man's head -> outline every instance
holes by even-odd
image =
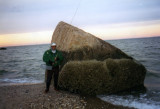
[[[52,43],[51,46],[52,50],[56,50],[56,43]]]

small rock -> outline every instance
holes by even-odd
[[[26,90],[25,93],[28,93],[29,91],[30,90]]]

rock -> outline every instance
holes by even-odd
[[[0,49],[1,50],[6,50],[8,49],[3,47],[1,48]]]
[[[59,78],[59,85],[62,89],[67,90],[78,93],[90,95],[105,94],[109,94],[118,92],[123,91],[129,89],[133,87],[143,86],[144,76],[146,72],[145,68],[141,64],[137,64],[135,61],[128,59],[107,59],[103,61],[90,60],[88,61],[73,61],[66,63],[61,72],[61,74]]]
[[[126,54],[119,49],[104,41],[96,37],[91,34],[84,31],[78,28],[64,22],[60,22],[57,26],[53,34],[51,42],[55,42],[57,45],[57,49],[61,51],[62,51],[63,54],[65,58],[61,68],[59,83],[60,88],[63,89],[68,90],[72,92],[76,92],[86,94],[94,95],[96,94],[113,93],[129,89],[134,87],[143,85],[144,80],[146,72],[144,66],[138,63],[131,57]]]
[[[129,56],[123,52],[119,49],[104,41],[78,28],[68,24],[64,22],[60,22],[57,26],[53,34],[51,43],[52,42],[55,42],[57,45],[57,49],[61,50],[64,53],[65,57],[65,63],[69,61],[70,60],[89,60],[93,59],[100,60],[104,60],[108,58],[112,58],[116,59],[125,58],[131,59],[133,58]]]
[[[30,90],[26,90],[25,93],[28,93],[29,91]]]

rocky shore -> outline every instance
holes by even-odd
[[[63,91],[55,91],[52,85],[50,91],[50,92],[46,94],[44,93],[45,85],[44,83],[40,83],[38,84],[20,84],[4,85],[0,85],[0,109],[129,109],[129,108],[121,106],[116,106],[106,102],[102,101],[96,97],[90,97],[82,96]]]

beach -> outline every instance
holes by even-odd
[[[132,39],[112,40],[106,41],[119,48],[130,56],[134,58],[145,66],[147,70],[147,72],[144,83],[147,89],[147,93],[133,92],[126,95],[113,94],[107,95],[108,94],[102,95],[97,95],[97,97],[83,97],[79,95],[63,91],[56,92],[53,88],[53,85],[51,85],[51,89],[48,94],[44,94],[45,86],[44,82],[45,78],[45,70],[40,66],[45,64],[42,60],[43,53],[49,48],[49,44],[36,45],[22,46],[11,47],[7,47],[7,50],[0,50],[0,58],[1,62],[0,67],[0,109],[15,109],[20,108],[25,109],[31,108],[40,109],[47,108],[51,105],[52,109],[65,108],[70,108],[68,109],[75,108],[77,105],[79,108],[94,109],[101,109],[102,107],[108,109],[123,109],[125,108],[120,106],[126,106],[131,108],[133,107],[139,109],[159,109],[160,107],[160,69],[159,65],[160,61],[160,47],[159,45],[160,41],[160,37],[155,37],[151,38]]]
[[[61,91],[55,91],[52,85],[48,94],[44,93],[45,85],[44,83],[39,83],[37,84],[9,84],[1,85],[0,88],[0,109],[132,109],[126,107],[113,105],[109,103],[103,101],[96,97],[91,97],[81,96],[77,94],[75,94],[60,90]]]

